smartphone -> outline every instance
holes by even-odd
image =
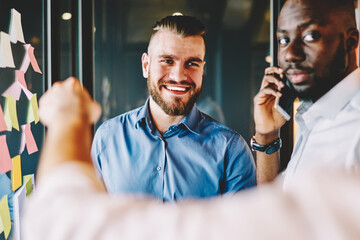
[[[290,120],[292,113],[293,107],[293,103],[296,98],[296,95],[291,85],[284,74],[283,78],[277,77],[284,83],[284,87],[279,91],[283,94],[282,95],[281,97],[276,97],[275,103],[274,106],[277,111],[288,121]]]

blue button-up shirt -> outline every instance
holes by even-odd
[[[107,188],[110,193],[138,193],[152,195],[159,199],[166,201],[176,200],[184,198],[198,198],[209,197],[230,192],[234,192],[251,187],[256,185],[255,164],[249,147],[240,135],[201,112],[194,106],[191,111],[179,124],[171,126],[163,135],[157,130],[150,116],[148,100],[144,106],[104,122],[97,131],[94,138],[92,149],[93,160]]]

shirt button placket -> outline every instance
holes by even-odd
[[[162,183],[162,197],[164,200],[165,195],[164,188],[164,184],[165,178],[164,174],[165,174],[164,168],[166,160],[166,142],[162,137],[161,141],[162,145],[162,155],[163,157],[159,159],[159,163],[157,169],[158,172],[161,177]]]

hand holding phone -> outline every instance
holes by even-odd
[[[280,76],[275,76],[279,79],[284,83],[284,87],[279,91],[283,94],[282,95],[281,97],[276,97],[274,105],[275,109],[288,121],[290,120],[292,112],[293,107],[293,103],[296,98],[296,95],[290,84],[284,74],[284,78],[280,78]]]

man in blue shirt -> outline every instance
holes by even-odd
[[[205,44],[204,39],[205,27],[198,19],[188,16],[168,16],[155,24],[148,48],[148,53],[144,53],[142,57],[143,76],[146,78],[150,95],[144,106],[126,113],[107,121],[100,126],[95,135],[92,148],[92,155],[94,163],[110,193],[137,193],[152,195],[164,201],[170,201],[185,198],[196,198],[209,197],[230,192],[234,192],[251,187],[256,185],[255,166],[251,152],[243,138],[235,132],[199,111],[195,104],[202,90],[202,79],[205,62]]]

